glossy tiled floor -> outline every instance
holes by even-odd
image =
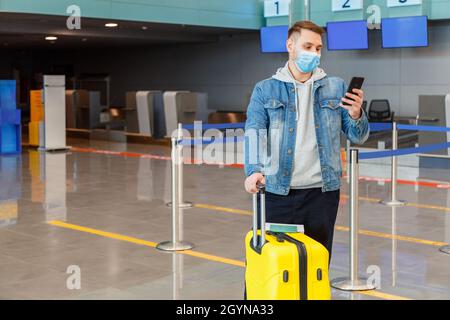
[[[157,251],[153,245],[170,238],[170,211],[164,204],[170,200],[170,162],[163,159],[151,159],[75,151],[65,154],[40,153],[25,149],[20,157],[0,157],[0,295],[1,299],[223,299],[241,299],[243,292],[244,257],[243,238],[251,223],[251,196],[243,192],[243,169],[208,165],[185,165],[185,198],[198,206],[184,211],[184,238],[196,245],[193,254],[174,254]],[[406,206],[395,209],[380,205],[377,200],[389,197],[389,186],[383,182],[360,180],[361,235],[360,240],[360,272],[367,276],[366,271],[380,270],[381,289],[364,293],[350,293],[333,290],[333,299],[375,299],[398,298],[425,299],[450,299],[450,256],[439,252],[438,247],[450,242],[450,170],[402,168],[400,179],[411,179],[411,173],[423,180],[429,177],[440,177],[439,187],[399,183],[399,198],[409,202]],[[345,178],[335,237],[331,279],[347,275],[348,270],[348,189]],[[74,146],[169,156],[169,148],[73,140],[69,143]],[[389,177],[389,167],[370,163],[361,165],[361,176]],[[68,289],[73,278],[66,270],[72,265],[79,266],[81,274],[81,289]],[[47,223],[56,220],[68,223],[56,225]]]

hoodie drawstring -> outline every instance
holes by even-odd
[[[299,110],[300,112],[298,104],[297,90],[297,87],[295,79],[294,79],[293,83],[294,87],[295,104],[296,111],[296,115],[295,120],[298,121],[299,115]]]
[[[297,122],[299,118],[300,108],[299,110],[298,98],[297,85],[295,80],[292,82],[294,86],[294,90],[295,102],[296,114],[295,119]],[[313,96],[314,81],[313,79],[310,85],[309,83],[310,87],[310,99],[313,99],[312,94]]]

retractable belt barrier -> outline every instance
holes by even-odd
[[[427,152],[441,149],[450,148],[450,142],[446,142],[448,143],[443,143],[426,145],[421,147],[406,148],[394,150],[381,151],[367,152],[360,152],[359,159],[370,159],[387,157],[405,155],[417,153]]]
[[[245,123],[241,122],[242,123],[232,123],[212,124],[208,123],[204,124],[203,123],[199,126],[202,130],[211,129],[232,129],[245,128]],[[188,130],[192,130],[197,129],[196,125],[194,124],[184,124],[181,128]]]
[[[350,291],[361,290],[371,290],[375,287],[358,276],[358,244],[359,222],[358,190],[359,170],[359,160],[392,157],[391,170],[391,199],[386,201],[380,201],[385,205],[393,207],[403,205],[404,201],[398,200],[396,196],[397,178],[397,156],[412,154],[450,148],[450,142],[426,145],[420,147],[397,149],[398,143],[398,130],[406,130],[436,132],[450,132],[450,128],[445,127],[410,125],[405,125],[394,123],[370,123],[370,132],[388,131],[392,130],[392,150],[388,150],[368,152],[362,152],[353,148],[349,150],[350,178],[350,204],[349,208],[350,222],[350,261],[349,277],[345,279],[336,279],[332,281],[332,286],[338,289]],[[172,240],[159,244],[158,248],[162,250],[171,251],[186,250],[192,248],[193,244],[182,240],[182,217],[179,209],[183,207],[182,167],[183,163],[182,146],[190,146],[217,143],[223,144],[240,142],[244,141],[245,136],[237,136],[221,138],[208,137],[189,139],[183,138],[182,129],[189,130],[204,129],[245,129],[245,123],[225,123],[221,124],[192,124],[178,125],[178,135],[172,138]],[[443,246],[439,250],[450,255],[450,246]]]
[[[235,136],[233,137],[219,138],[215,138],[211,137],[199,139],[187,139],[179,140],[178,143],[184,146],[204,144],[205,145],[215,143],[219,144],[234,143],[240,142],[244,141],[245,136]]]
[[[198,128],[195,124],[186,124],[182,125],[182,128],[188,130],[200,129],[204,130],[213,129],[243,129],[245,128],[245,124],[246,123],[243,122],[239,123],[225,123],[217,124],[205,123],[207,124],[202,123]],[[379,122],[381,123],[373,122],[369,124],[370,126],[370,131],[372,132],[383,131],[387,131],[392,129],[392,123],[387,123]]]
[[[207,144],[217,143],[220,144],[231,143],[235,143],[244,141],[244,136],[236,136],[232,137],[219,138],[211,137],[205,137],[201,139],[183,139],[176,142],[184,146],[192,145]],[[201,126],[197,127],[193,124],[188,124],[182,125],[182,129],[189,130],[199,129],[203,130],[214,129],[245,129],[245,123],[223,123],[221,124],[201,124]],[[372,132],[387,131],[392,129],[392,123],[370,123],[370,131]]]
[[[370,132],[372,132],[387,131],[392,130],[392,123],[377,123],[373,122],[375,123],[369,123]]]
[[[446,127],[428,126],[410,125],[406,125],[398,124],[397,127],[400,130],[412,130],[419,131],[438,132],[450,132],[450,127]]]

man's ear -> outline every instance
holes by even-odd
[[[286,48],[289,54],[290,57],[293,54],[294,50],[294,42],[292,38],[288,38],[290,39],[287,39],[286,44]]]

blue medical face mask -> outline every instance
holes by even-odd
[[[297,67],[301,72],[308,73],[314,71],[316,68],[320,63],[320,57],[321,56],[316,53],[308,51],[301,51],[298,55],[297,53],[297,58],[295,59],[295,63]]]

